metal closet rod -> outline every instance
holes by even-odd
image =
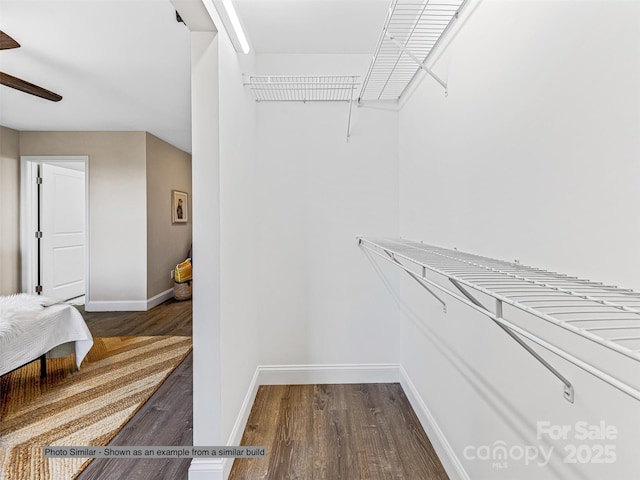
[[[362,237],[356,237],[359,246],[364,249],[398,266],[419,282],[423,282],[470,307],[491,319],[502,327],[516,333],[553,353],[631,397],[640,401],[640,391],[624,382],[601,370],[589,364],[532,333],[514,324],[495,314],[484,307],[464,296],[456,293],[427,278],[426,277],[426,269],[442,275],[452,280],[452,278],[446,274],[375,243]],[[587,332],[582,332],[575,327],[567,325],[565,328],[599,344],[638,361],[640,357],[622,349],[614,343],[610,343]],[[542,363],[565,384],[564,398],[573,403],[573,387],[568,380],[546,362]],[[418,274],[398,261],[397,256],[409,261],[423,268],[423,275]],[[523,308],[506,300],[508,304],[546,320],[546,314],[537,314],[529,308]],[[497,300],[503,302],[501,298],[486,292]],[[551,322],[559,326],[563,325],[551,318]],[[381,254],[378,249],[382,250],[386,255]],[[474,289],[473,285],[465,285]],[[538,354],[535,358],[540,359]]]

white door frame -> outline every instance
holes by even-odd
[[[83,163],[85,172],[85,299],[85,303],[90,301],[90,233],[89,170],[89,156],[21,156],[21,194],[20,207],[22,276],[22,292],[34,294],[37,281],[37,255],[35,237],[35,233],[37,229],[37,193],[36,184],[32,180],[35,176],[34,170],[39,164]]]

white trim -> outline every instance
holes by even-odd
[[[214,458],[193,458],[190,465],[188,473],[188,480],[224,480],[225,476],[223,472],[223,463],[222,459]]]
[[[126,311],[146,311],[164,302],[173,297],[173,289],[171,288],[146,300],[122,300],[100,301],[85,301],[85,310],[88,312],[103,312]]]
[[[259,374],[259,385],[308,384],[321,384],[326,383],[330,384],[347,383],[392,383],[400,381],[399,364],[359,364],[343,365],[329,364],[327,365],[276,365],[258,366]]]
[[[240,445],[245,428],[260,385],[260,378],[261,366],[258,366],[255,371],[242,405],[231,432],[227,445]],[[223,462],[223,467],[224,479],[228,479],[234,462],[234,458],[225,458]]]
[[[21,279],[21,291],[27,293],[35,293],[34,289],[35,283],[34,273],[35,269],[35,259],[33,243],[34,241],[33,233],[36,229],[37,215],[31,205],[35,204],[35,188],[33,188],[33,184],[35,177],[35,167],[36,163],[28,161],[23,157],[21,157],[21,185],[20,214],[21,236],[20,234],[21,256],[21,266],[22,270]]]
[[[417,389],[409,377],[405,369],[400,365],[399,369],[400,383],[407,397],[441,462],[451,480],[471,480],[455,451],[446,438],[446,437],[420,395]]]
[[[90,312],[104,312],[127,311],[147,311],[147,300],[119,300],[117,301],[87,301],[85,304],[85,311]]]
[[[252,407],[259,387],[261,385],[260,380],[260,374],[261,368],[259,365],[255,371],[248,390],[235,423],[232,429],[229,440],[228,445],[239,445]]]
[[[173,297],[174,293],[172,288],[170,288],[146,300],[146,309],[148,310],[154,307],[163,303]]]

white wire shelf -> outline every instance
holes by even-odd
[[[421,68],[446,89],[446,83],[427,67],[426,63],[431,53],[442,39],[467,0],[393,0],[389,10],[369,69],[359,95],[359,100],[398,100]]]
[[[257,102],[348,102],[347,142],[349,142],[351,131],[351,125],[352,107],[355,95],[355,91],[359,85],[359,76],[337,76],[250,76],[244,85],[250,88]]]
[[[245,85],[250,88],[258,102],[274,101],[279,102],[352,102],[355,96],[355,91],[359,85],[359,76],[250,76]]]
[[[437,290],[464,303],[492,319],[564,383],[566,400],[573,401],[573,386],[565,377],[529,347],[521,338],[530,340],[640,401],[639,390],[584,361],[504,318],[503,304],[516,308],[626,357],[640,362],[640,293],[633,291],[531,267],[401,239],[368,239],[357,237],[360,247],[390,261],[407,272],[441,302],[446,310],[446,302],[436,294]],[[477,300],[468,288],[495,299],[495,307],[487,307]],[[454,288],[446,288],[428,276],[432,273],[445,277]]]

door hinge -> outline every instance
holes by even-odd
[[[35,238],[40,239],[43,237],[43,233],[40,231],[36,231],[35,234]]]
[[[39,185],[43,184],[43,178],[39,176],[36,179],[36,183]]]
[[[35,290],[36,294],[41,294],[43,289],[44,288],[40,285],[36,285],[38,286],[35,286]]]

